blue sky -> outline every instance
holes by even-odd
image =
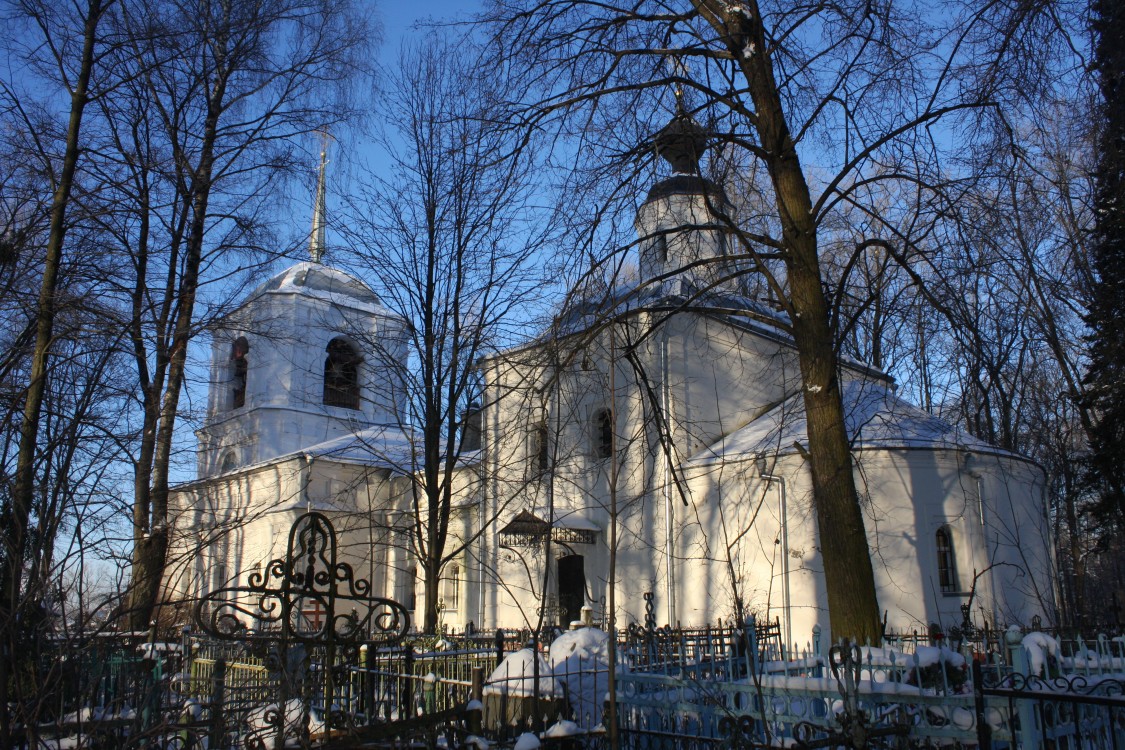
[[[430,0],[426,3],[412,2],[405,0],[388,0],[374,4],[384,27],[384,43],[380,54],[384,61],[392,60],[402,37],[410,32],[412,25],[423,21],[449,19],[456,16],[473,13],[481,8],[482,3],[477,0]]]

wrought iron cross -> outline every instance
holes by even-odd
[[[285,557],[274,559],[250,575],[245,586],[230,586],[213,591],[198,602],[195,609],[195,621],[200,628],[214,637],[231,640],[291,640],[308,646],[357,644],[376,640],[397,642],[409,628],[409,615],[405,607],[394,600],[372,596],[370,581],[355,577],[352,566],[339,561],[336,533],[328,518],[317,511],[300,515],[291,527]]]

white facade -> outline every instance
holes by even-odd
[[[564,321],[560,335],[483,361],[483,448],[463,470],[451,541],[467,549],[445,568],[442,621],[452,627],[534,626],[541,615],[566,622],[584,605],[603,610],[610,598],[610,533],[616,522],[616,604],[619,625],[644,620],[644,592],[651,592],[658,623],[704,624],[744,611],[780,623],[789,643],[805,643],[817,624],[828,638],[829,625],[809,474],[802,457],[805,435],[796,352],[774,310],[741,297],[720,214],[731,210],[717,185],[679,174],[655,186],[637,216],[641,277],[651,281],[624,289]],[[197,596],[282,553],[288,522],[308,506],[332,511],[358,573],[371,579],[375,592],[412,605],[422,592],[405,538],[411,463],[410,433],[403,431],[395,378],[378,364],[386,353],[405,361],[404,325],[357,280],[313,262],[290,268],[256,290],[215,338],[209,418],[199,434],[199,479],[177,490],[181,558],[169,584],[180,596]],[[879,597],[892,631],[958,624],[971,594],[975,623],[1027,623],[1035,614],[1053,620],[1052,574],[1040,468],[1025,459],[985,445],[895,397],[890,378],[859,363],[845,365],[843,388]],[[360,407],[352,409],[324,404],[328,343],[341,337],[359,349]],[[235,407],[239,337],[248,342],[244,405]]]

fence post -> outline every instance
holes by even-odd
[[[980,750],[991,750],[991,727],[987,720],[983,690],[983,671],[979,660],[972,659],[972,674],[975,714],[978,743]]]
[[[813,655],[816,661],[816,665],[814,675],[819,678],[823,676],[823,664],[821,658],[821,629],[818,623],[813,625],[812,632],[812,645]]]
[[[224,657],[220,655],[214,661],[212,673],[212,686],[210,706],[210,716],[209,747],[222,747],[225,724],[225,719],[223,715],[223,707],[225,699],[225,682],[226,662]]]
[[[189,626],[184,626],[182,630],[181,651],[180,671],[186,674],[190,674],[190,663],[192,659],[192,646],[190,638],[191,631]]]
[[[747,676],[755,676],[759,673],[759,669],[757,661],[757,642],[756,619],[752,614],[745,619],[743,637],[746,654],[746,658]]]
[[[481,729],[483,709],[483,688],[484,680],[483,667],[477,666],[473,666],[471,672],[471,689],[470,687],[471,700],[476,703],[476,710],[470,710],[470,732],[475,735],[480,733]]]
[[[1024,750],[1038,750],[1041,746],[1041,741],[1034,703],[1032,699],[1021,697],[1016,700],[1020,731],[1020,744]],[[1032,675],[1026,651],[1022,644],[1022,633],[1017,630],[1009,630],[1005,634],[1011,660],[1013,675],[1023,675],[1024,683],[1023,689],[1028,692],[1031,688],[1030,680],[1038,675]],[[1018,686],[1019,682],[1014,682],[1012,686]]]
[[[403,677],[398,678],[402,681],[400,692],[399,720],[415,717],[415,711],[413,703],[414,681],[414,656],[412,647],[406,646],[403,665]]]
[[[437,710],[436,702],[437,684],[438,678],[433,672],[429,672],[423,679],[423,698],[424,712],[429,715]]]
[[[533,698],[532,705],[534,710],[532,728],[537,735],[543,732],[543,719],[540,686],[539,632],[540,631],[534,630],[530,644],[532,652],[533,692]]]
[[[504,657],[504,632],[502,628],[497,628],[494,639],[495,642],[496,658],[495,668],[498,668],[502,662]]]
[[[375,697],[375,682],[374,667],[376,647],[374,643],[364,644],[362,652],[362,668],[361,675],[363,690],[362,700],[368,725],[373,725],[376,719],[377,709]]]

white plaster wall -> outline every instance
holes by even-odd
[[[714,215],[708,202],[717,209],[721,199],[690,194],[669,196],[648,201],[639,209],[635,222],[639,243],[640,273],[643,280],[656,279],[684,268],[688,268],[679,277],[690,278],[709,286],[729,273],[731,269],[724,262],[702,262],[723,258],[727,253],[722,225]],[[658,258],[655,249],[662,237],[667,250],[666,260],[662,261]],[[729,212],[732,207],[725,203],[722,208]],[[670,279],[665,282],[670,286],[675,282]],[[734,281],[728,281],[725,285],[734,286]],[[711,225],[715,229],[702,229]],[[688,230],[682,227],[697,227]]]

